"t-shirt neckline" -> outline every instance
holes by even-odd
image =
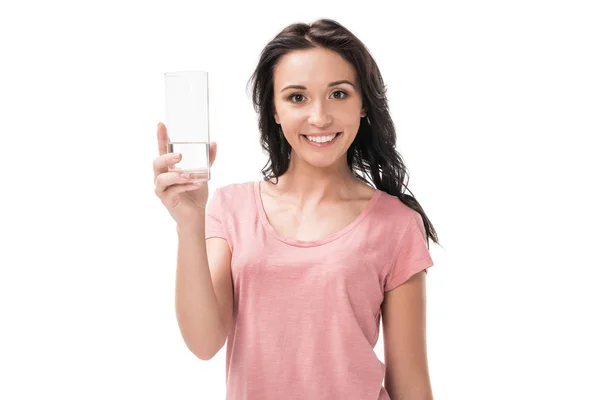
[[[344,235],[356,227],[370,212],[383,192],[376,188],[367,205],[356,218],[342,229],[318,240],[307,241],[284,237],[278,233],[270,223],[265,212],[260,191],[260,181],[254,181],[253,183],[255,202],[261,222],[265,230],[271,235],[280,241],[287,244],[298,247],[312,247],[319,246],[332,241]]]

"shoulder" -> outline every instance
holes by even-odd
[[[388,219],[396,223],[404,221],[407,222],[416,217],[420,217],[420,214],[402,202],[399,198],[384,191],[379,191],[378,205],[376,208],[381,217]]]
[[[250,182],[232,183],[219,187],[215,188],[212,197],[211,202],[218,203],[220,208],[232,210],[238,208],[242,208],[252,203],[254,192],[254,188],[255,182],[249,181]]]
[[[413,230],[424,231],[423,226],[423,222],[420,214],[402,202],[398,197],[383,191],[379,191],[377,200],[372,211],[372,219],[378,230],[384,232],[386,239],[396,241],[408,232]]]
[[[248,182],[232,183],[219,187],[215,189],[215,193],[217,193],[222,197],[230,198],[234,198],[239,195],[245,194],[249,194],[253,193],[255,181],[249,181]]]

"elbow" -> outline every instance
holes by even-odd
[[[216,353],[213,354],[209,353],[205,354],[194,352],[193,354],[198,358],[201,360],[206,361],[208,361],[212,359]]]
[[[188,349],[199,359],[205,361],[209,361],[220,351],[224,344],[224,342],[214,346],[204,346],[201,348],[193,347],[188,345]]]
[[[194,348],[190,346],[188,346],[188,350],[199,359],[204,361],[208,361],[212,359],[216,354],[216,352],[208,350]]]

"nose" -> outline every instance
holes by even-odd
[[[328,111],[328,110],[324,102],[319,101],[315,101],[310,111],[308,122],[310,124],[320,128],[324,127],[328,125],[332,122],[332,118]]]

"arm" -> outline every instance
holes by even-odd
[[[386,368],[384,386],[392,400],[432,400],[433,398],[428,368],[426,344],[426,295],[425,272],[421,271],[396,288],[386,293],[382,305],[382,316],[385,360]]]
[[[230,269],[231,255],[229,247],[225,240],[218,238],[205,239],[204,220],[197,229],[177,229],[179,240],[177,258],[176,289],[176,312],[178,324],[183,338],[189,350],[202,360],[209,360],[221,349],[226,340],[232,321],[233,293]]]

